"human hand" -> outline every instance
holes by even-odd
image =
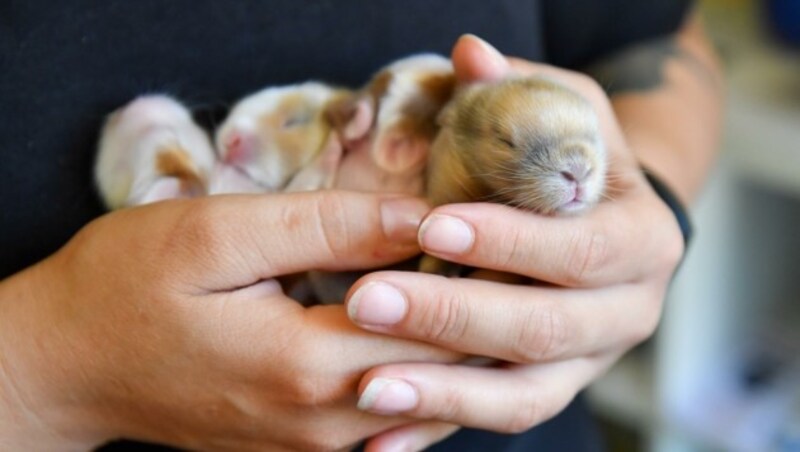
[[[373,369],[360,381],[360,407],[366,411],[390,415],[400,414],[431,421],[400,427],[372,438],[367,450],[420,450],[454,432],[460,425],[505,432],[523,432],[560,412],[580,390],[606,371],[626,351],[652,334],[657,325],[666,288],[684,250],[681,234],[674,216],[645,180],[602,89],[586,75],[504,56],[473,37],[464,37],[457,44],[452,55],[456,71],[462,82],[518,75],[548,76],[585,96],[597,110],[610,159],[607,194],[609,199],[581,217],[544,217],[497,204],[445,205],[433,210],[420,227],[419,240],[424,252],[466,265],[527,276],[551,285],[522,286],[477,279],[452,279],[416,273],[378,272],[363,277],[351,290],[347,305],[352,321],[366,330],[424,341],[462,352],[503,360],[504,364],[489,368],[415,363],[382,365]]]
[[[86,449],[113,438],[126,437],[194,449],[231,450],[340,449],[392,427],[408,423],[407,419],[378,416],[356,410],[356,386],[364,371],[381,363],[409,361],[454,361],[460,356],[429,345],[362,332],[348,321],[342,305],[306,309],[284,295],[274,277],[315,268],[333,271],[382,266],[417,253],[416,228],[428,207],[418,199],[339,192],[291,194],[223,196],[165,202],[114,212],[89,224],[55,255],[0,283],[0,450]]]

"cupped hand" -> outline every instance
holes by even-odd
[[[405,361],[454,362],[460,355],[425,344],[383,337],[358,329],[348,321],[343,306],[304,308],[285,295],[274,277],[318,268],[332,271],[383,266],[418,253],[416,229],[428,207],[418,199],[338,192],[282,195],[240,195],[165,202],[112,213],[89,224],[52,257],[0,283],[0,445],[0,449],[85,449],[114,438],[125,437],[202,450],[333,450],[348,447],[381,431],[410,422],[405,418],[376,416],[356,409],[357,383],[366,370],[380,364]]]
[[[658,322],[667,286],[684,250],[680,230],[673,215],[648,184],[626,142],[606,95],[592,79],[576,72],[505,57],[479,39],[467,35],[458,42],[452,55],[456,71],[462,82],[532,75],[548,77],[584,95],[597,111],[610,158],[605,200],[585,215],[574,217],[545,217],[505,206],[482,203],[440,206],[432,211],[420,226],[419,241],[425,253],[470,266],[529,277],[545,284],[522,285],[505,283],[496,272],[478,271],[474,278],[450,279],[433,275],[382,271],[366,275],[351,290],[347,302],[350,319],[364,329],[387,335],[415,339],[469,354],[499,359],[503,363],[489,367],[427,363],[389,364],[373,368],[361,381],[359,407],[369,412],[390,415],[401,414],[428,421],[401,427],[372,438],[367,450],[418,450],[454,432],[459,425],[505,432],[522,432],[556,415],[587,385],[605,372],[623,353],[652,334]]]

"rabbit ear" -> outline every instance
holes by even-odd
[[[418,75],[415,81],[415,89],[400,89],[392,91],[395,101],[381,106],[381,115],[375,127],[377,137],[372,149],[372,157],[376,164],[387,172],[394,173],[406,172],[424,165],[427,159],[430,146],[438,131],[437,118],[441,109],[452,96],[455,80],[451,73]]]
[[[325,113],[326,118],[342,139],[342,144],[348,151],[355,142],[367,138],[376,123],[381,102],[386,95],[393,77],[392,73],[384,70],[375,75],[365,87],[355,94],[351,93],[340,97],[331,102],[326,108]]]
[[[326,108],[325,114],[346,152],[353,149],[358,141],[371,140],[368,144],[373,161],[382,169],[391,173],[396,173],[406,171],[426,158],[428,145],[424,131],[416,129],[422,126],[405,115],[401,115],[389,125],[377,122],[377,111],[381,107],[379,98],[373,97],[374,93],[368,91],[367,93],[335,101]],[[374,129],[375,133],[369,138]]]
[[[135,205],[176,198],[189,198],[201,196],[207,193],[205,176],[200,172],[190,153],[180,147],[165,147],[158,150],[155,156],[153,172],[142,173],[134,179],[129,197],[126,205]]]
[[[375,119],[375,103],[369,96],[363,95],[354,95],[352,96],[346,96],[331,102],[326,108],[324,113],[327,120],[331,125],[335,131],[341,138],[345,147],[352,143],[364,138],[369,134]]]
[[[194,197],[191,192],[187,191],[184,181],[176,177],[160,177],[154,181],[145,190],[140,193],[133,193],[126,204],[130,206],[150,203],[164,200],[173,199]]]
[[[286,192],[311,191],[323,189],[328,189],[333,187],[343,152],[343,148],[337,133],[331,131],[322,146],[318,154],[310,163],[305,166],[295,175],[291,179],[284,190]]]
[[[432,137],[412,121],[401,121],[379,131],[371,152],[373,161],[382,169],[390,173],[402,173],[423,165],[427,158]]]

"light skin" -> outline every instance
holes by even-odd
[[[541,75],[553,78],[586,96],[599,114],[610,158],[608,199],[582,217],[543,217],[492,204],[449,205],[435,208],[421,224],[419,239],[424,252],[466,265],[527,276],[551,284],[527,286],[396,272],[377,272],[360,279],[349,292],[348,313],[354,323],[369,331],[421,340],[472,355],[488,356],[504,363],[490,368],[422,363],[383,365],[370,370],[360,382],[360,407],[371,412],[416,417],[421,423],[392,430],[371,439],[366,450],[417,450],[445,438],[463,426],[506,432],[523,432],[560,412],[580,390],[607,371],[626,351],[652,334],[659,320],[667,287],[685,249],[674,216],[644,179],[640,164],[662,178],[685,204],[694,200],[713,161],[721,119],[722,82],[717,62],[697,19],[690,19],[673,40],[675,53],[665,53],[658,80],[615,91],[609,99],[597,82],[582,74],[504,56],[472,36],[463,37],[452,52],[456,71],[462,82],[526,75]]]
[[[332,271],[382,266],[418,253],[415,230],[428,205],[417,199],[339,192],[282,195],[243,195],[165,202],[112,213],[89,224],[52,257],[0,283],[0,450],[84,450],[118,437],[134,438],[198,450],[340,450],[409,420],[368,414],[355,408],[358,379],[372,366],[399,361],[454,362],[462,355],[421,343],[383,337],[358,329],[347,320],[343,305],[306,309],[282,293],[273,277],[314,268]]]
[[[719,117],[719,93],[707,85],[714,77],[713,57],[698,33],[682,30],[677,40],[701,62],[706,62],[712,77],[704,79],[680,63],[667,63],[663,85],[653,91],[616,93],[610,101],[596,83],[580,74],[519,60],[507,60],[471,38],[462,39],[453,51],[456,70],[463,82],[521,74],[546,73],[588,96],[600,115],[611,156],[610,200],[583,217],[546,218],[497,205],[484,204],[440,206],[425,218],[418,239],[425,252],[472,266],[531,276],[553,286],[514,286],[496,282],[391,272],[370,273],[352,288],[347,306],[302,308],[280,291],[271,278],[309,269],[339,270],[378,267],[418,252],[417,223],[429,209],[413,199],[339,192],[260,196],[239,196],[168,202],[110,214],[90,224],[52,257],[0,283],[0,449],[82,450],[121,435],[195,449],[232,450],[344,449],[367,437],[369,450],[417,450],[440,440],[462,425],[509,432],[523,431],[552,416],[631,347],[651,334],[657,323],[666,287],[684,249],[673,215],[647,185],[637,166],[641,161],[668,182],[685,202],[694,198],[710,165]],[[397,288],[405,304],[395,322],[386,322],[386,291],[371,299],[380,306],[370,308],[369,288]],[[509,362],[491,369],[450,365],[467,354],[488,356]]]

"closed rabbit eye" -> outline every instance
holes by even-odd
[[[312,117],[310,114],[297,114],[299,115],[294,115],[287,118],[281,126],[283,129],[292,128],[308,124],[311,121]]]
[[[497,124],[493,124],[491,127],[491,131],[494,136],[498,141],[507,146],[511,148],[515,148],[514,143],[512,138],[510,138],[508,134],[501,130]]]
[[[496,135],[496,139],[505,145],[511,148],[515,147],[513,142],[511,139],[501,135],[497,136]]]

